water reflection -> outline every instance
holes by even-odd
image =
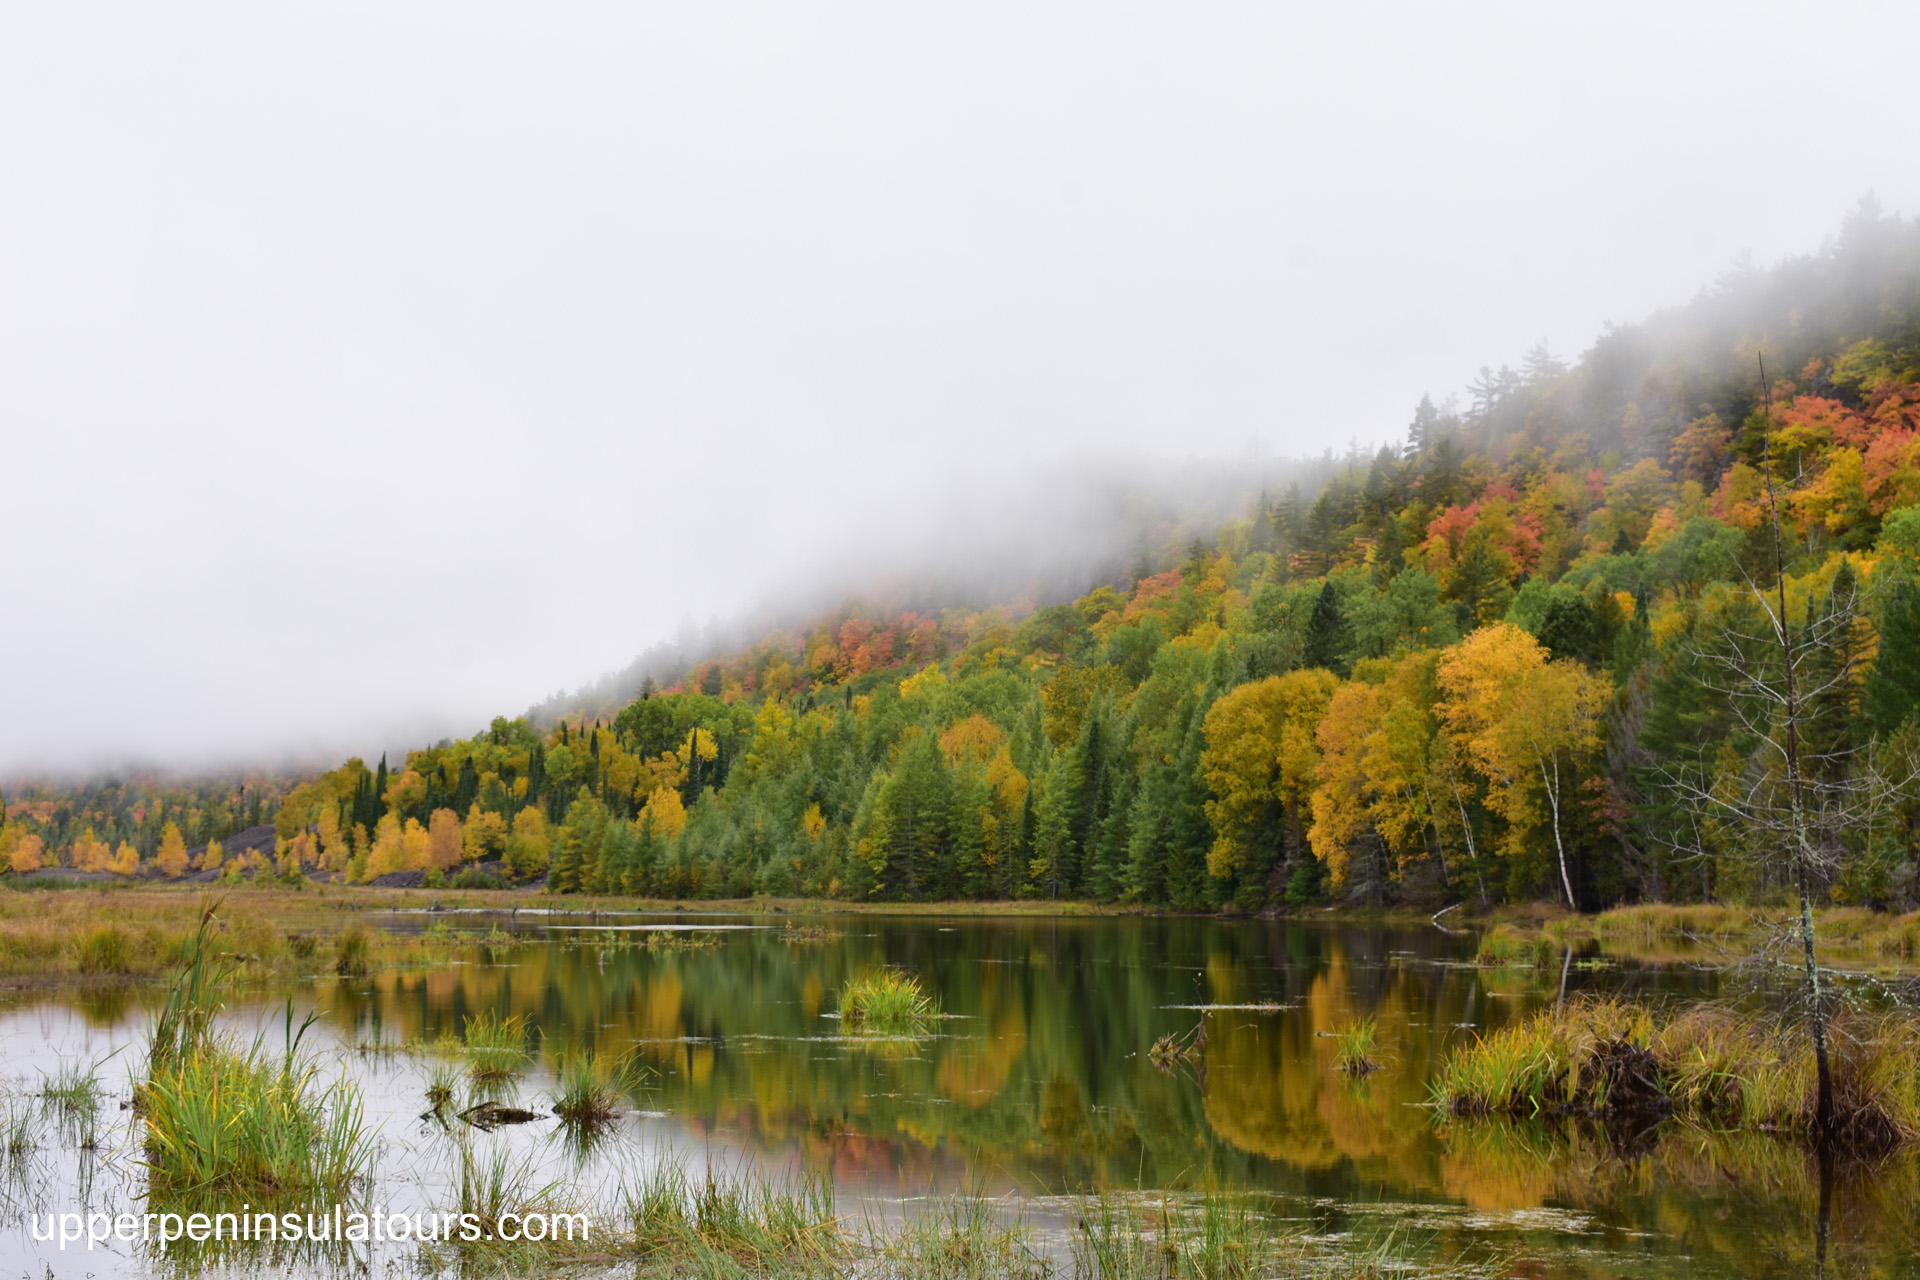
[[[305,993],[341,1045],[341,1067],[362,1077],[389,1147],[382,1178],[408,1179],[407,1160],[447,1140],[420,1118],[430,1064],[418,1055],[350,1050],[459,1035],[465,1019],[487,1011],[526,1019],[537,1061],[527,1081],[502,1095],[536,1108],[552,1062],[567,1051],[638,1052],[651,1069],[644,1111],[591,1142],[566,1142],[552,1124],[483,1138],[547,1151],[554,1168],[590,1174],[648,1144],[830,1177],[842,1195],[890,1200],[952,1191],[1051,1196],[1193,1190],[1228,1185],[1265,1193],[1280,1211],[1319,1234],[1413,1229],[1442,1253],[1498,1247],[1515,1258],[1515,1275],[1802,1275],[1817,1262],[1822,1178],[1798,1147],[1677,1126],[1629,1135],[1564,1124],[1439,1124],[1428,1105],[1431,1077],[1452,1045],[1581,990],[1691,999],[1715,994],[1712,974],[1688,969],[1581,964],[1561,955],[1546,969],[1473,967],[1474,939],[1435,931],[1176,919],[1010,920],[846,917],[802,941],[778,926],[728,929],[712,948],[647,948],[642,931],[553,920],[393,916],[386,928],[471,930],[476,938],[450,966],[318,984]],[[1920,1164],[1906,1156],[1872,1170],[1840,1170],[1829,1184],[1830,1274],[1916,1275],[1912,1204],[1920,1203]],[[936,1035],[876,1045],[841,1034],[834,995],[849,978],[887,964],[916,971],[947,1013]],[[61,1007],[82,1026],[132,1036],[145,993],[58,995],[0,1020],[0,1046],[51,1062],[28,1021]],[[1337,1071],[1331,1032],[1369,1015],[1377,1020],[1382,1070],[1358,1080]],[[1157,1037],[1204,1031],[1204,1047],[1186,1063],[1158,1067],[1147,1053]],[[73,1041],[76,1027],[46,1025],[41,1044]]]

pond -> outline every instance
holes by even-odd
[[[1578,993],[1620,993],[1678,1002],[1717,995],[1712,971],[1561,955],[1540,966],[1476,967],[1474,938],[1442,931],[1299,922],[1116,917],[576,915],[525,913],[370,914],[368,922],[396,932],[452,931],[450,964],[231,995],[227,1019],[275,1048],[309,1010],[323,1070],[355,1077],[381,1144],[370,1200],[397,1208],[444,1206],[460,1148],[511,1154],[523,1179],[602,1188],[660,1161],[831,1182],[838,1210],[890,1219],[941,1196],[985,1198],[995,1213],[1033,1228],[1043,1250],[1063,1237],[1087,1194],[1175,1202],[1212,1190],[1251,1194],[1290,1229],[1328,1240],[1395,1240],[1425,1256],[1494,1259],[1501,1275],[1569,1277],[1805,1275],[1820,1253],[1822,1177],[1801,1148],[1765,1137],[1717,1135],[1677,1125],[1626,1135],[1565,1122],[1446,1122],[1429,1103],[1436,1065],[1473,1035]],[[32,1238],[34,1214],[143,1211],[141,1156],[127,1102],[157,989],[10,992],[0,1013],[10,1132],[20,1129],[44,1080],[78,1063],[97,1071],[106,1097],[92,1137],[47,1118],[0,1152],[0,1276],[141,1275],[194,1268],[119,1242],[83,1254]],[[527,1072],[498,1096],[543,1118],[487,1131],[423,1114],[435,1055],[393,1049],[461,1034],[467,1019],[487,1012],[526,1019],[534,1052]],[[1826,1181],[1827,1274],[1920,1275],[1914,1158]],[[544,1097],[560,1055],[587,1048],[636,1054],[647,1070],[620,1121],[596,1143],[567,1142]],[[848,1036],[837,1015],[842,984],[890,966],[917,974],[942,1011],[928,1035],[911,1038]],[[1381,1069],[1359,1079],[1339,1071],[1332,1032],[1375,1018]],[[294,1259],[310,1274],[381,1273],[403,1250]],[[1163,1036],[1188,1052],[1151,1053]]]

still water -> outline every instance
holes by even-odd
[[[1395,1238],[1430,1256],[1495,1258],[1514,1277],[1811,1275],[1821,1252],[1827,1275],[1920,1276],[1920,1170],[1911,1156],[1828,1180],[1823,1252],[1820,1173],[1795,1146],[1677,1126],[1623,1135],[1564,1123],[1446,1123],[1429,1104],[1433,1072],[1452,1048],[1558,998],[1614,992],[1677,1002],[1716,995],[1711,972],[1564,956],[1539,967],[1475,967],[1473,938],[1432,929],[1148,918],[811,917],[802,938],[781,917],[373,914],[368,923],[399,932],[451,930],[463,939],[450,965],[233,994],[229,1020],[277,1045],[290,995],[296,1018],[311,1009],[325,1069],[355,1076],[382,1145],[371,1200],[400,1208],[445,1207],[457,1142],[524,1157],[529,1178],[603,1189],[659,1160],[832,1181],[841,1210],[887,1218],[944,1195],[991,1197],[997,1211],[1057,1240],[1086,1194],[1174,1199],[1218,1187],[1253,1193],[1290,1228],[1332,1241]],[[150,1275],[168,1268],[134,1245],[77,1254],[31,1238],[29,1215],[62,1211],[141,1212],[140,1152],[126,1099],[156,990],[10,993],[0,1011],[0,1055],[14,1112],[64,1063],[94,1063],[108,1097],[91,1146],[53,1126],[7,1160],[0,1196],[0,1277]],[[487,1010],[527,1019],[537,1052],[513,1098],[541,1111],[553,1059],[570,1049],[638,1050],[648,1079],[606,1140],[584,1151],[548,1119],[485,1133],[421,1118],[431,1057],[375,1048],[460,1034],[465,1019]],[[842,1035],[835,994],[847,979],[889,964],[917,973],[946,1014],[931,1037],[875,1043]],[[1331,1030],[1375,1017],[1384,1068],[1359,1081],[1338,1072]],[[1161,1035],[1199,1038],[1187,1061],[1157,1064],[1148,1050]],[[716,941],[690,950],[643,945],[661,927]],[[338,1264],[383,1275],[398,1249]]]

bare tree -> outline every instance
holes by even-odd
[[[1829,884],[1845,858],[1848,838],[1870,831],[1891,810],[1910,779],[1884,777],[1874,755],[1846,734],[1827,741],[1811,731],[1822,710],[1850,699],[1861,674],[1850,656],[1855,650],[1856,600],[1820,610],[1810,599],[1802,620],[1795,620],[1788,603],[1785,545],[1771,463],[1771,399],[1762,362],[1760,372],[1765,402],[1762,469],[1768,500],[1774,581],[1766,586],[1749,576],[1724,626],[1681,646],[1701,683],[1725,698],[1743,753],[1727,742],[1718,761],[1666,762],[1659,772],[1689,815],[1696,856],[1707,857],[1712,845],[1750,861],[1765,878],[1780,875],[1798,899],[1798,921],[1765,950],[1791,946],[1797,951],[1817,1072],[1816,1136],[1823,1144],[1832,1131],[1833,1090],[1828,1041],[1828,994],[1816,956],[1813,901],[1816,888]]]

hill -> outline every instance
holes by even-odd
[[[1326,462],[1323,481],[1257,494],[1239,515],[1156,542],[1070,600],[1030,593],[992,603],[848,604],[690,664],[654,663],[467,739],[412,750],[398,769],[356,761],[272,793],[282,864],[326,865],[357,879],[493,859],[556,890],[727,896],[755,893],[884,899],[1079,897],[1190,909],[1314,902],[1558,898],[1588,909],[1628,899],[1765,899],[1786,886],[1774,818],[1790,793],[1811,815],[1818,891],[1833,902],[1911,904],[1920,834],[1920,588],[1920,226],[1864,204],[1820,252],[1765,270],[1735,270],[1688,304],[1605,334],[1570,368],[1539,348],[1518,369],[1482,369],[1465,405],[1421,401],[1400,443]],[[70,861],[111,841],[51,821],[47,798],[16,797],[0,847]],[[1768,649],[1775,611],[1779,600],[1792,648]],[[1778,696],[1789,671],[1799,682],[1788,714]]]

